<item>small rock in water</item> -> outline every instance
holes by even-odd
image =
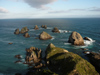
[[[21,59],[21,55],[19,54],[20,55],[15,55],[15,58]]]
[[[87,37],[85,37],[82,39],[90,41],[91,40]]]
[[[12,44],[14,43],[7,43],[11,45]]]
[[[86,48],[81,48],[81,50],[89,50]]]
[[[14,62],[16,63],[21,63],[23,61],[19,60],[17,61]]]
[[[90,51],[85,51],[82,53],[89,54],[90,54]]]

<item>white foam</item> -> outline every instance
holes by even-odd
[[[52,29],[52,27],[47,27],[47,29]]]
[[[0,73],[0,75],[5,75],[1,73]]]
[[[53,35],[51,40],[54,40],[55,38]]]
[[[94,40],[92,40],[94,39],[87,37],[91,40],[90,41],[86,40],[84,40],[84,44],[87,45],[89,45],[94,44],[92,43],[96,41]]]
[[[62,33],[67,33],[72,31],[64,30],[59,30],[61,34]]]
[[[72,43],[64,43],[64,45],[70,45]]]

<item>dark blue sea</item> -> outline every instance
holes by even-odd
[[[0,19],[0,75],[13,75],[18,72],[19,73],[25,74],[25,73],[29,67],[28,66],[21,63],[15,64],[14,62],[18,60],[14,56],[18,54],[20,54],[22,55],[22,59],[21,59],[24,63],[25,59],[25,53],[26,53],[25,49],[30,47],[33,46],[39,48],[41,48],[43,52],[43,58],[45,55],[45,50],[49,43],[53,43],[55,46],[67,49],[69,51],[75,53],[79,55],[83,58],[87,60],[88,60],[83,53],[83,51],[79,49],[82,48],[88,48],[90,52],[91,51],[96,52],[100,52],[100,18],[71,18],[67,19]],[[85,42],[85,46],[74,46],[67,42],[69,37],[72,32],[72,31],[76,31],[82,35],[82,37],[89,37],[91,41],[83,41]],[[27,26],[29,30],[29,32],[30,38],[27,38],[23,37],[23,34],[17,35],[14,34],[15,29],[18,28],[20,29],[26,26]],[[50,34],[53,38],[51,40],[47,40],[43,41],[44,40],[34,39],[39,36],[39,34],[43,31],[45,31]],[[53,33],[51,32],[54,27],[57,27],[60,31],[62,33]],[[35,25],[38,25],[39,29],[40,30],[35,30],[33,29]],[[43,25],[47,25],[47,29],[45,29],[41,28],[42,23]],[[11,45],[7,44],[11,42],[14,43]],[[68,31],[70,32],[67,32]]]

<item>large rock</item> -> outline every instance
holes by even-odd
[[[50,35],[47,33],[43,31],[39,36],[39,39],[42,40],[47,40],[52,38],[51,35]]]
[[[68,42],[73,44],[74,45],[78,45],[79,46],[84,45],[84,41],[82,37],[78,32],[74,31],[75,32],[72,32],[69,38]]]
[[[56,26],[52,31],[52,32],[59,33],[60,33],[60,32]]]
[[[31,36],[27,33],[26,32],[23,36],[27,38]]]
[[[28,48],[30,49],[26,49],[26,63],[30,63],[34,62],[35,64],[40,62],[41,56],[42,58],[41,53],[41,49],[39,50],[40,49],[33,47]]]
[[[78,55],[71,52],[69,52],[66,50],[65,49],[56,47],[52,44],[51,44],[47,47],[46,52],[46,58],[49,62],[48,68],[52,71],[56,73],[58,73],[58,75],[100,75],[98,73],[93,66],[93,64],[92,66],[89,62],[82,58]]]
[[[90,53],[86,55],[90,60],[90,61],[92,64],[100,69],[100,53],[98,53],[90,52]]]
[[[46,25],[42,25],[41,27],[47,29],[47,26]]]
[[[15,34],[19,34],[20,33],[19,29],[16,29],[14,33]]]
[[[35,25],[34,29],[37,30],[39,29],[37,25]]]
[[[20,32],[21,33],[25,33],[29,31],[30,30],[26,27],[23,27]]]

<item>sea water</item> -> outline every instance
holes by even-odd
[[[87,60],[88,60],[83,53],[83,51],[79,48],[88,48],[90,52],[91,51],[96,52],[100,52],[100,18],[71,18],[67,19],[0,19],[0,75],[13,75],[18,72],[19,73],[25,74],[27,72],[28,66],[21,63],[14,64],[16,63],[13,63],[19,59],[14,58],[14,56],[18,54],[22,55],[22,59],[21,59],[24,63],[25,59],[25,53],[26,53],[25,49],[30,47],[33,46],[39,48],[41,48],[43,52],[43,58],[45,55],[45,50],[49,43],[53,43],[56,47],[59,47],[64,48],[69,51],[75,53],[79,55],[83,58]],[[85,46],[74,46],[69,43],[68,44],[68,39],[70,35],[73,31],[75,31],[81,34],[83,38],[84,37],[89,37],[91,41],[88,41],[84,40]],[[28,27],[29,31],[30,38],[27,38],[23,37],[23,34],[15,35],[14,33],[15,29],[19,28],[21,30],[22,27],[26,27],[24,26]],[[51,40],[47,40],[43,41],[44,40],[34,39],[39,36],[39,34],[43,31],[44,31],[50,34],[53,38]],[[55,26],[56,27],[60,30],[60,33],[53,33],[52,30]],[[40,30],[35,30],[33,29],[35,25],[38,25],[39,29]],[[45,29],[41,28],[41,25],[47,25],[47,29]],[[11,42],[14,43],[11,45],[7,44]]]

